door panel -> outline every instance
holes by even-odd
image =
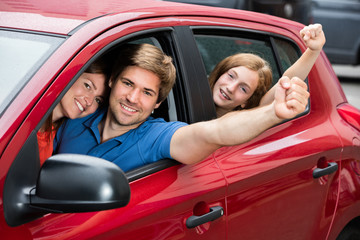
[[[48,238],[67,239],[71,238],[82,239],[94,238],[99,239],[217,239],[226,239],[226,220],[225,215],[211,222],[189,229],[185,225],[186,219],[195,214],[204,214],[211,207],[220,206],[225,209],[225,180],[217,165],[211,157],[200,164],[192,165],[177,165],[135,181],[131,183],[131,199],[129,205],[123,208],[91,213],[63,214],[50,214],[26,225],[34,238]]]
[[[224,173],[229,185],[227,201],[228,209],[229,239],[325,239],[331,223],[337,200],[338,172],[332,173],[319,178],[313,178],[313,171],[317,168],[323,168],[330,162],[340,163],[341,149],[338,137],[326,117],[322,117],[322,121],[315,123],[309,123],[310,116],[305,116],[272,128],[254,140],[241,146],[220,149],[213,155]]]
[[[278,125],[268,130],[250,142],[238,146],[222,148],[212,154],[223,171],[229,185],[227,194],[228,239],[326,239],[333,217],[337,200],[337,195],[339,183],[339,175],[336,169],[340,165],[342,146],[338,136],[329,119],[329,113],[332,109],[332,105],[324,99],[326,92],[319,75],[313,74],[310,84],[311,101],[306,111],[292,120]],[[208,73],[210,73],[215,64],[225,57],[239,52],[244,53],[255,53],[262,57],[269,62],[273,72],[273,84],[275,84],[286,69],[294,63],[300,56],[301,52],[294,37],[285,32],[283,36],[266,33],[273,31],[269,25],[264,31],[248,32],[243,29],[230,28],[222,31],[217,29],[194,27],[194,35]],[[318,178],[313,177],[313,170],[326,168],[329,163],[336,164],[334,172]]]

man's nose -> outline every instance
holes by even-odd
[[[134,89],[130,91],[127,96],[128,101],[132,102],[133,103],[137,103],[139,98],[139,91],[138,89]]]

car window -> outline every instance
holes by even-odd
[[[62,43],[63,39],[59,37],[48,36],[21,32],[5,31],[0,31],[0,50],[1,54],[0,63],[0,73],[1,77],[0,86],[0,116],[7,106],[22,88],[31,78],[36,71],[53,51]]]
[[[301,55],[300,48],[294,43],[286,38],[282,38],[278,36],[271,36],[259,33],[236,31],[213,31],[208,29],[194,28],[193,30],[196,43],[203,60],[204,65],[208,77],[216,65],[218,63],[226,57],[239,53],[251,53],[259,56],[268,62],[271,68],[273,77],[272,85],[274,85],[287,69],[296,62]],[[308,105],[305,111],[300,116],[309,111],[310,106]],[[307,84],[307,79],[305,81]]]
[[[301,55],[300,49],[294,44],[288,40],[279,38],[259,37],[259,36],[252,38],[239,37],[235,36],[223,35],[205,34],[195,32],[195,39],[203,59],[207,74],[208,76],[219,61],[231,55],[238,53],[250,53],[255,54],[263,58],[269,63],[273,73],[273,84],[282,76],[283,72],[293,64]]]
[[[300,50],[292,43],[286,40],[277,38],[274,38],[274,43],[275,43],[282,71],[284,71],[290,67],[291,65],[295,63],[300,56]]]
[[[273,73],[273,78],[278,79],[280,75],[279,71],[276,65],[275,57],[271,47],[270,42],[253,39],[226,36],[206,35],[195,35],[195,39],[204,62],[207,74],[209,75],[216,65],[220,61],[228,56],[239,53],[250,53],[255,54],[259,56],[268,61],[272,69]]]
[[[169,42],[165,38],[166,33],[148,34],[141,35],[140,32],[138,36],[134,34],[134,37],[121,41],[119,41],[104,49],[101,54],[98,52],[98,57],[104,58],[108,59],[110,64],[115,55],[113,54],[117,54],[119,48],[121,48],[126,44],[138,44],[145,43],[154,45],[163,50],[167,54],[175,58],[169,49]],[[166,99],[161,103],[160,107],[153,111],[152,116],[156,118],[164,118],[165,121],[178,121],[178,110],[177,106],[180,104],[175,99],[179,91],[172,89]],[[125,173],[130,181],[133,181],[140,178],[169,167],[174,165],[178,163],[173,160],[168,159],[164,159],[160,161],[153,164],[148,164],[144,166],[134,169]],[[84,66],[83,68],[74,78],[80,75],[85,68]],[[96,61],[97,57],[95,57],[90,61]],[[72,80],[76,82],[76,79]]]

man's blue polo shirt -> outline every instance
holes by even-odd
[[[67,120],[62,124],[57,133],[54,142],[54,154],[63,153],[73,153],[90,155],[105,159],[118,165],[125,172],[134,168],[166,158],[171,158],[170,153],[170,142],[173,135],[177,129],[188,124],[181,122],[167,122],[162,119],[155,119],[150,117],[137,128],[129,131],[122,135],[109,140],[100,144],[100,134],[98,125],[106,114],[106,109],[97,112],[84,118]]]

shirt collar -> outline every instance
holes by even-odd
[[[106,118],[107,109],[105,108],[101,108],[91,115],[90,116],[87,120],[83,122],[83,125],[91,131],[94,135],[99,143],[101,142],[100,132],[99,131],[98,126],[101,121],[105,116]]]

